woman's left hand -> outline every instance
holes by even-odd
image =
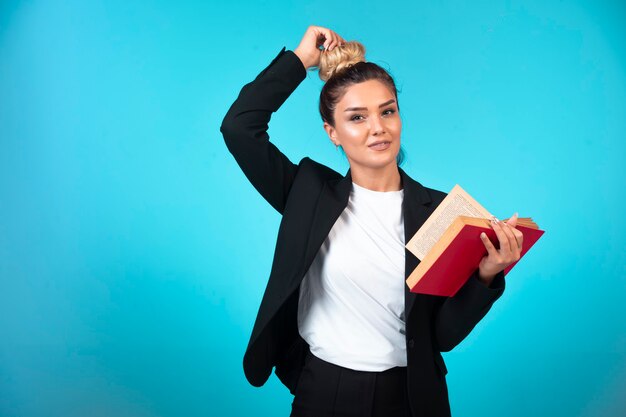
[[[505,222],[500,221],[495,218],[491,220],[491,225],[494,230],[499,241],[499,249],[496,249],[484,232],[479,235],[489,255],[483,257],[479,265],[479,278],[486,286],[490,285],[496,274],[520,259],[523,239],[523,234],[515,228],[518,216],[516,212],[510,219]]]

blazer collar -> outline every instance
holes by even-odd
[[[328,180],[325,184],[316,209],[308,244],[306,257],[311,261],[330,231],[335,222],[347,205],[352,185],[351,168],[343,177]],[[402,168],[398,167],[401,177],[404,193],[402,208],[404,223],[404,233],[405,243],[411,239],[418,229],[426,220],[432,211],[429,207],[432,200],[427,190],[418,182],[412,179]],[[405,248],[405,281],[420,262],[412,253]],[[416,294],[409,291],[408,287],[405,283],[405,321],[408,317],[415,301]]]
[[[418,182],[414,180],[400,167],[397,167],[400,173],[404,191],[404,202],[408,199],[410,203],[425,204],[429,204],[432,200],[427,190]],[[348,199],[352,184],[351,169],[349,169],[344,176],[336,179],[329,180],[327,183],[332,190],[341,198],[346,201],[344,207],[347,205]],[[405,204],[403,204],[404,209]]]

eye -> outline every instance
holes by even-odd
[[[363,116],[359,114],[355,114],[349,119],[352,121],[358,121],[363,119],[357,119],[359,118],[363,118]],[[394,113],[397,111],[394,109],[387,109],[383,111],[383,115],[389,115]]]

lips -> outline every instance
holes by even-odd
[[[382,151],[386,150],[390,148],[390,141],[378,141],[368,146],[371,149],[375,151]]]
[[[389,141],[378,141],[373,143],[367,146],[370,147],[377,145],[384,144],[388,144],[391,142]]]

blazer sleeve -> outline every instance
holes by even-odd
[[[278,110],[295,89],[306,77],[306,69],[296,54],[284,47],[266,68],[261,71],[254,80],[244,86],[224,117],[220,129],[228,149],[248,179],[257,190],[279,213],[283,213],[288,194],[299,166],[293,163],[269,140],[268,125],[272,113]]]
[[[491,308],[493,304],[502,294],[505,288],[504,271],[499,272],[488,287],[478,279],[478,268],[474,273],[453,297],[445,297],[435,312],[435,339],[440,352],[450,351],[464,339]]]

